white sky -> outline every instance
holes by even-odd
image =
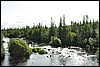
[[[58,26],[60,21],[60,15],[62,18],[64,13],[65,15],[66,20],[65,21],[67,25],[70,25],[70,22],[73,21],[78,21],[76,22],[82,21],[83,17],[83,15],[86,15],[87,14],[91,20],[94,19],[96,20],[99,19],[99,1],[1,1],[1,26],[2,28],[6,27],[4,28],[11,27],[21,27],[27,25],[32,26],[34,22],[36,26],[39,22],[43,24],[42,25],[50,26],[50,21],[51,17],[53,17],[53,21],[54,19],[56,25]]]

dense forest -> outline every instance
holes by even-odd
[[[58,28],[54,22],[53,18],[51,16],[51,27],[49,27],[45,26],[47,25],[43,26],[42,26],[40,22],[39,24],[35,26],[34,24],[33,27],[29,28],[31,27],[27,26],[24,28],[18,29],[20,28],[13,28],[15,29],[10,28],[6,29],[2,29],[1,32],[5,37],[14,38],[24,38],[38,44],[43,43],[49,44],[56,47],[64,47],[75,46],[80,47],[84,49],[91,54],[93,54],[99,51],[99,21],[97,20],[89,20],[88,22],[88,15],[84,15],[83,18],[83,22],[79,21],[81,22],[71,21],[71,25],[67,25],[67,21],[65,21],[65,15],[62,16],[64,17],[60,17],[60,19],[58,23],[59,23],[59,24]]]

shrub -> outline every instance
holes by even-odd
[[[35,48],[34,48],[31,50],[35,53],[37,53],[37,49]]]
[[[35,53],[43,54],[47,54],[47,51],[44,50],[40,48],[34,48],[31,50]]]
[[[54,36],[53,37],[52,35],[51,40],[49,43],[50,45],[56,47],[60,47],[61,45],[61,40],[58,38]]]
[[[40,50],[41,52],[41,48],[37,48],[38,53]]]
[[[47,51],[43,50],[41,50],[40,49],[39,54],[47,54]]]
[[[26,43],[22,40],[21,40],[18,38],[12,38],[9,43],[9,51],[11,56],[15,58],[20,57],[18,56],[23,56],[28,57],[32,52],[32,51],[27,44],[28,43]]]

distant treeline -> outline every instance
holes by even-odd
[[[95,53],[96,51],[99,47],[99,21],[97,20],[94,21],[94,18],[91,22],[91,20],[88,21],[88,15],[84,15],[83,18],[83,22],[80,21],[79,23],[71,21],[71,25],[65,25],[67,24],[67,20],[65,23],[65,15],[63,15],[63,19],[61,16],[60,18],[59,25],[57,28],[56,23],[55,25],[52,16],[51,19],[51,27],[43,26],[39,23],[37,26],[32,25],[34,26],[31,28],[28,26],[25,27],[27,28],[20,28],[22,29],[17,28],[11,29],[13,28],[6,29],[2,29],[1,32],[5,37],[14,38],[23,38],[23,37],[36,43],[48,43],[48,45],[51,40],[52,35],[53,36],[60,39],[61,41],[61,45],[62,47],[75,46],[81,47],[85,49],[86,49],[86,51],[90,52]]]

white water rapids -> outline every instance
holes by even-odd
[[[32,53],[29,58],[30,59],[28,59],[24,62],[22,62],[16,65],[17,66],[99,66],[99,63],[98,63],[95,55],[87,55],[87,53],[86,52],[82,52],[80,49],[79,51],[75,49],[62,48],[58,47],[60,48],[51,48],[51,46],[44,46],[40,47],[35,47],[37,48],[41,48],[49,52],[47,53],[49,54],[45,54],[41,55],[37,53]],[[5,41],[4,45],[3,43],[5,50],[5,57],[2,63],[1,62],[1,66],[9,66],[13,65],[8,62],[10,62],[9,59],[10,55],[9,57],[8,46],[8,44],[7,43],[9,39],[5,40],[7,39],[4,39]],[[29,43],[29,47],[32,48],[32,47]]]

